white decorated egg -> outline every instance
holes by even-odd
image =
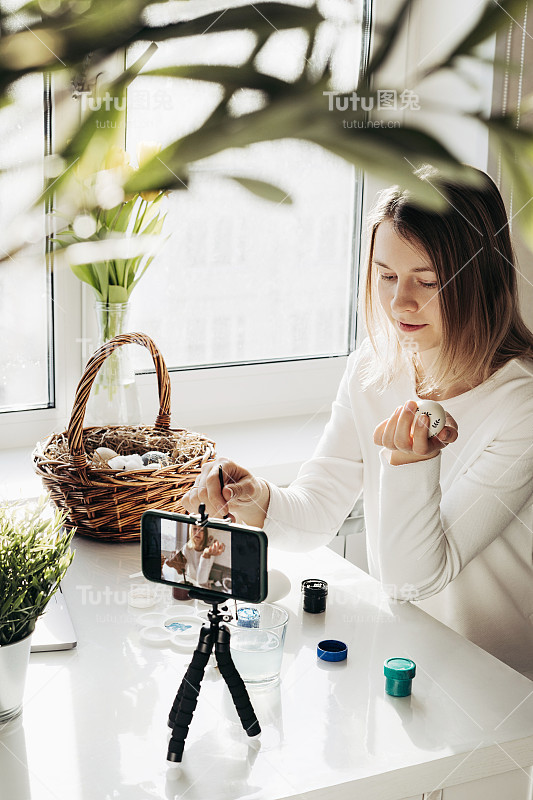
[[[107,461],[108,465],[111,469],[120,470],[125,470],[125,456],[116,456]]]
[[[142,459],[142,457],[138,454],[133,454],[124,457],[126,462],[125,466],[125,470],[135,470],[142,469],[144,465]]]
[[[428,416],[429,420],[428,437],[429,438],[439,433],[445,425],[446,414],[444,409],[438,402],[431,400],[417,400],[417,410],[415,414],[415,421],[421,413]]]
[[[117,456],[108,462],[108,466],[112,469],[125,471],[143,469],[143,464],[141,456],[137,454],[131,454],[133,455],[121,456]]]
[[[107,447],[98,447],[94,452],[93,456],[93,460],[96,466],[107,466],[109,461],[114,458],[118,456],[117,452]]]

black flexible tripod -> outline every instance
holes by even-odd
[[[244,683],[233,662],[230,652],[230,631],[228,626],[219,624],[232,618],[223,612],[227,607],[219,611],[218,607],[223,600],[212,602],[213,608],[208,613],[209,625],[204,625],[200,632],[198,644],[180,686],[169,715],[168,725],[173,729],[168,749],[167,760],[173,762],[181,762],[186,738],[197,702],[206,666],[214,646],[216,659],[220,672],[228,687],[243,727],[249,737],[257,736],[261,730]],[[196,594],[192,590],[189,596],[204,599],[200,593]]]

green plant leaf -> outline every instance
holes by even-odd
[[[216,83],[233,90],[244,88],[250,88],[267,92],[270,96],[284,92],[288,85],[286,81],[258,72],[251,66],[237,67],[222,65],[188,65],[186,66],[170,66],[144,72],[142,76],[168,77],[195,80]]]
[[[109,277],[108,270],[107,266],[105,262],[97,262],[92,265],[93,269],[97,276],[98,280],[98,289],[100,294],[104,297],[107,295],[108,289]]]
[[[4,503],[0,508],[0,645],[10,644],[24,638],[32,632],[36,620],[57,588],[75,554],[69,550],[74,530],[67,532],[61,531],[66,517],[57,511],[49,519],[46,507],[46,497],[34,504]]]
[[[369,169],[389,182],[395,181],[404,188],[410,190],[418,202],[435,211],[441,211],[446,205],[445,198],[426,181],[419,178],[413,174],[415,169],[428,162],[439,167],[450,177],[472,182],[475,178],[470,169],[456,160],[442,144],[428,134],[413,129],[401,128],[348,129],[349,135],[342,138],[325,123],[321,130],[317,129],[309,139],[363,169]]]
[[[284,138],[301,137],[301,132],[307,122],[324,109],[324,99],[317,88],[313,86],[313,96],[309,97],[298,89],[291,88],[285,97],[257,111],[246,114],[245,119],[231,115],[224,103],[220,104],[201,127],[166,147],[152,160],[139,169],[127,182],[124,188],[127,193],[151,189],[181,189],[187,186],[182,178],[186,173],[188,165],[231,147],[243,147],[256,142]]]
[[[147,258],[147,259],[143,267],[139,271],[136,277],[132,282],[129,288],[130,295],[133,289],[138,283],[154,259],[155,256],[151,256]]]
[[[127,259],[115,259],[114,261],[117,283],[117,285],[121,286],[125,286],[125,275],[127,268],[128,263],[129,263]]]
[[[112,224],[111,230],[119,232],[125,232],[128,227],[134,205],[137,201],[137,198],[132,198],[122,204],[120,211],[116,214]]]
[[[64,239],[54,238],[50,241],[55,245],[57,250],[61,250],[71,246],[73,244],[78,243],[82,240],[78,239],[74,239],[70,238]]]
[[[159,221],[159,218],[155,215],[145,227],[142,231],[142,235],[151,235],[155,230]]]
[[[122,286],[109,285],[108,292],[108,303],[123,303],[127,302],[128,298],[128,293],[126,289]]]
[[[277,204],[292,205],[292,199],[288,193],[274,185],[264,181],[241,176],[227,175],[227,177],[234,181],[255,195],[261,198]]]
[[[130,293],[130,287],[137,269],[142,260],[143,256],[139,256],[137,257],[128,259],[125,263],[125,267],[121,284],[128,292],[128,298]]]
[[[141,197],[140,199],[140,203],[137,210],[136,215],[133,226],[132,233],[137,234],[140,232],[142,225],[147,214],[150,209],[151,203],[148,202]]]
[[[202,35],[213,28],[217,33],[236,30],[250,30],[259,35],[269,36],[277,31],[298,28],[312,31],[325,19],[316,6],[305,7],[288,3],[272,2],[254,4],[246,4],[229,8],[222,13],[217,11],[188,20],[160,27],[154,26],[136,32],[135,39],[147,39],[154,42],[183,37]]]
[[[153,231],[154,234],[159,235],[162,231],[165,220],[167,215],[166,214],[159,218],[158,222]]]
[[[119,285],[118,277],[117,274],[115,260],[111,259],[106,262],[108,269],[108,280],[110,285],[115,286]]]
[[[473,26],[469,32],[452,51],[447,60],[448,63],[454,60],[457,56],[470,53],[478,45],[483,42],[512,20],[522,19],[529,0],[499,0],[495,2],[489,0],[480,18]]]
[[[88,284],[100,295],[100,290],[99,283],[91,268],[91,265],[85,264],[77,265],[79,264],[71,264],[70,267],[75,276],[80,280]]]
[[[72,244],[78,243],[84,241],[71,230],[66,229],[61,231],[51,238],[52,243],[55,245],[59,245],[60,249],[70,246]]]

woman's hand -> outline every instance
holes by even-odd
[[[185,556],[180,551],[176,551],[171,557],[166,560],[168,566],[175,569],[179,574],[184,575],[186,570],[186,566],[187,562]]]
[[[417,410],[417,401],[409,401],[402,406],[398,407],[390,418],[385,420],[378,425],[374,432],[374,443],[389,450],[389,464],[394,465],[401,465],[430,459],[436,456],[446,445],[455,441],[458,436],[458,427],[456,421],[446,412],[446,423],[440,433],[430,438],[428,436],[429,418],[424,414],[420,414],[415,422],[415,414]]]
[[[207,559],[208,558],[220,555],[224,552],[225,548],[225,544],[218,541],[219,540],[214,540],[209,546],[205,548],[202,554],[202,557]]]
[[[270,491],[266,481],[256,478],[246,469],[227,459],[217,459],[204,465],[193,486],[182,498],[181,503],[188,512],[197,514],[199,505],[203,503],[209,516],[224,517],[227,513],[235,521],[261,528],[264,522],[270,498]],[[221,492],[219,473],[219,466],[222,466],[224,487]]]

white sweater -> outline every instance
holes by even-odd
[[[270,484],[271,497],[264,527],[271,546],[288,550],[309,550],[331,541],[363,489],[369,569],[392,597],[416,600],[423,609],[514,668],[533,677],[533,362],[514,359],[482,385],[442,403],[458,423],[459,437],[432,460],[392,467],[372,440],[375,427],[391,415],[396,407],[417,396],[411,377],[402,374],[381,396],[374,388],[361,389],[357,365],[374,355],[366,342],[349,359],[328,423],[312,458],[301,467],[297,479],[285,490]]]

